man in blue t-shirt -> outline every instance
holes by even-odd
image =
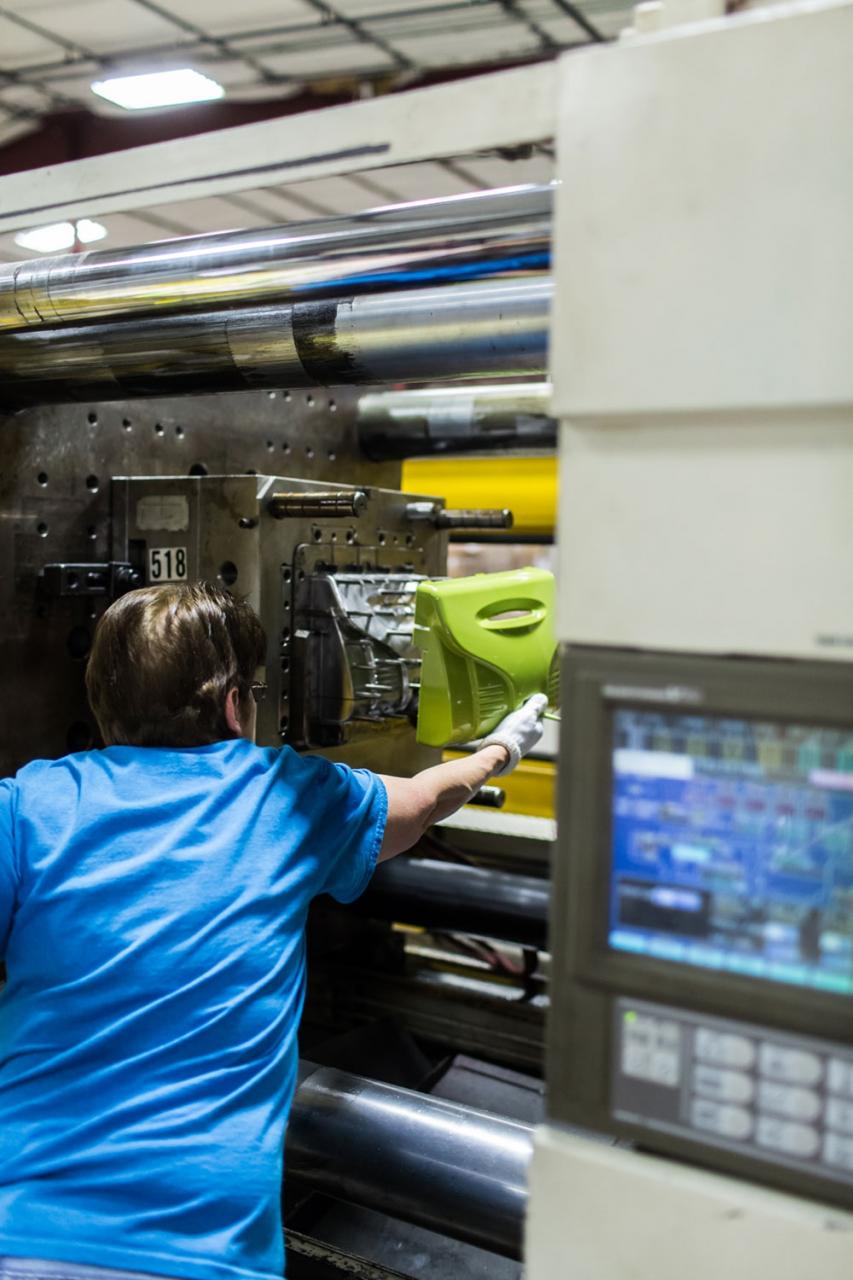
[[[208,1280],[267,1280],[284,1272],[280,1198],[284,1129],[295,1086],[298,1026],[305,990],[304,930],[310,901],[322,892],[348,903],[363,892],[377,862],[411,847],[431,823],[461,807],[490,776],[510,770],[541,735],[542,698],[513,713],[475,754],[402,780],[254,744],[256,672],[265,660],[265,633],[250,607],[214,586],[178,584],[134,590],[111,606],[98,624],[87,674],[88,693],[106,748],[31,764],[0,784],[0,949],[9,977],[0,999],[0,1280],[107,1279],[115,1270]]]

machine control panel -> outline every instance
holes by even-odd
[[[748,1156],[853,1185],[853,1051],[818,1039],[787,1035],[769,1028],[641,1001],[619,998],[614,1002],[611,1113],[614,1120],[691,1138]]]

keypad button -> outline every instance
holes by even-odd
[[[657,1020],[645,1015],[635,1014],[630,1022],[624,1023],[625,1037],[637,1043],[651,1044],[655,1036]]]
[[[691,1122],[694,1127],[736,1140],[745,1141],[752,1133],[752,1118],[749,1112],[741,1107],[716,1103],[706,1099],[694,1098],[691,1107]]]
[[[759,1051],[759,1070],[761,1074],[772,1079],[786,1083],[812,1086],[819,1083],[823,1073],[822,1062],[818,1055],[807,1050],[793,1049],[769,1042],[762,1042]]]
[[[820,1142],[817,1130],[812,1126],[784,1120],[761,1114],[758,1119],[756,1129],[756,1140],[759,1146],[774,1150],[788,1155],[806,1159],[814,1157],[819,1150]]]
[[[752,1101],[754,1094],[754,1086],[752,1078],[744,1073],[710,1066],[703,1064],[695,1064],[692,1081],[695,1092],[722,1101],[748,1104]]]
[[[680,1051],[681,1047],[681,1038],[682,1034],[681,1029],[676,1021],[662,1020],[658,1023],[657,1042],[661,1048],[673,1051]]]
[[[648,1079],[650,1074],[652,1053],[650,1049],[626,1040],[623,1045],[622,1056],[622,1070],[625,1075],[641,1079]]]
[[[830,1058],[827,1067],[827,1087],[831,1093],[837,1094],[853,1099],[853,1063],[837,1058]]]
[[[670,1087],[676,1087],[680,1082],[680,1059],[677,1053],[659,1050],[651,1055],[650,1078],[653,1082]]]
[[[755,1062],[755,1047],[747,1037],[735,1034],[715,1031],[703,1027],[696,1031],[694,1043],[695,1056],[701,1061],[709,1064],[749,1070]]]
[[[829,1165],[853,1172],[853,1138],[847,1138],[833,1132],[827,1132],[824,1137],[822,1156],[823,1162]]]
[[[844,1133],[853,1135],[853,1101],[847,1102],[837,1098],[831,1097],[827,1099],[825,1111],[825,1123],[828,1128],[840,1130]]]
[[[821,1100],[818,1094],[811,1089],[761,1080],[758,1087],[758,1103],[761,1108],[803,1121],[815,1121],[821,1112]]]

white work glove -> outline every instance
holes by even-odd
[[[480,748],[492,745],[501,745],[509,752],[509,762],[493,776],[504,776],[514,770],[522,759],[540,740],[544,731],[542,718],[549,701],[545,694],[537,694],[530,697],[520,708],[506,716],[490,734],[481,741]]]

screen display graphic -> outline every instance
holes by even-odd
[[[611,885],[609,945],[617,950],[836,993],[853,994],[853,731],[624,709],[614,712]]]

